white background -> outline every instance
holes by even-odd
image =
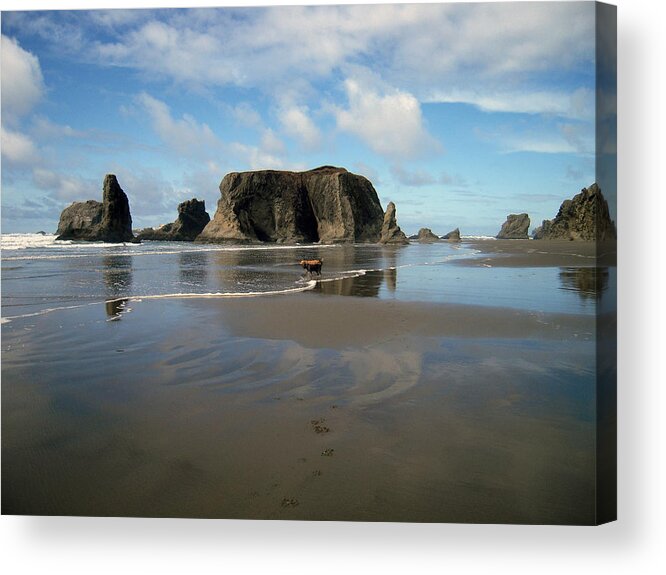
[[[21,517],[0,518],[0,564],[7,573],[178,573],[220,569],[230,573],[367,573],[411,573],[436,572],[500,574],[507,573],[569,574],[584,573],[666,573],[665,483],[666,401],[664,390],[664,288],[662,271],[666,254],[663,233],[666,153],[665,88],[666,51],[661,3],[645,0],[618,0],[619,138],[619,187],[618,230],[621,238],[619,260],[619,521],[602,527],[569,527],[332,523]],[[40,2],[0,0],[1,9],[186,6],[183,1]],[[222,5],[226,2],[196,0],[195,6]],[[232,5],[262,4],[256,1],[235,0]]]

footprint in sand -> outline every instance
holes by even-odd
[[[311,424],[313,429],[317,434],[327,433],[331,430],[326,426],[322,424],[325,422],[325,419],[321,418],[323,419],[315,420],[311,420]]]
[[[294,507],[299,505],[299,501],[297,499],[293,498],[286,498],[286,497],[282,499],[281,506],[284,507]]]

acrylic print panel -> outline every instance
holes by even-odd
[[[2,510],[3,514],[593,525],[615,518],[616,226],[615,7],[587,1],[132,10],[4,11],[2,17]]]

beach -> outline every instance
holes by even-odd
[[[566,254],[525,252],[519,242],[502,248],[501,242],[473,241],[465,245],[473,255],[449,260],[424,257],[421,267],[396,251],[381,268],[326,281],[293,293],[240,297],[110,297],[106,303],[11,319],[2,328],[3,514],[132,516],[377,521],[591,524],[595,521],[596,306],[612,271],[596,268],[588,245],[568,242]],[[495,268],[512,245],[511,257],[521,260],[510,276]],[[489,287],[471,283],[481,272],[498,281]],[[406,250],[452,250],[457,248],[408,246]],[[412,279],[416,275],[442,279],[428,283]],[[541,299],[542,284],[558,284]],[[523,282],[526,296],[510,298]]]

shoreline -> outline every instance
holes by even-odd
[[[496,239],[480,240],[463,240],[463,244],[480,251],[482,255],[476,258],[466,258],[453,261],[454,265],[460,265],[486,267],[580,267],[616,266],[616,242],[602,243],[591,241],[546,240],[519,239],[515,240],[500,240]]]
[[[474,258],[466,258],[453,261],[454,265],[489,267],[594,267],[600,265],[615,265],[615,245],[602,245],[597,242],[558,240],[505,240],[490,239],[486,240],[463,240],[464,244],[484,254]]]

